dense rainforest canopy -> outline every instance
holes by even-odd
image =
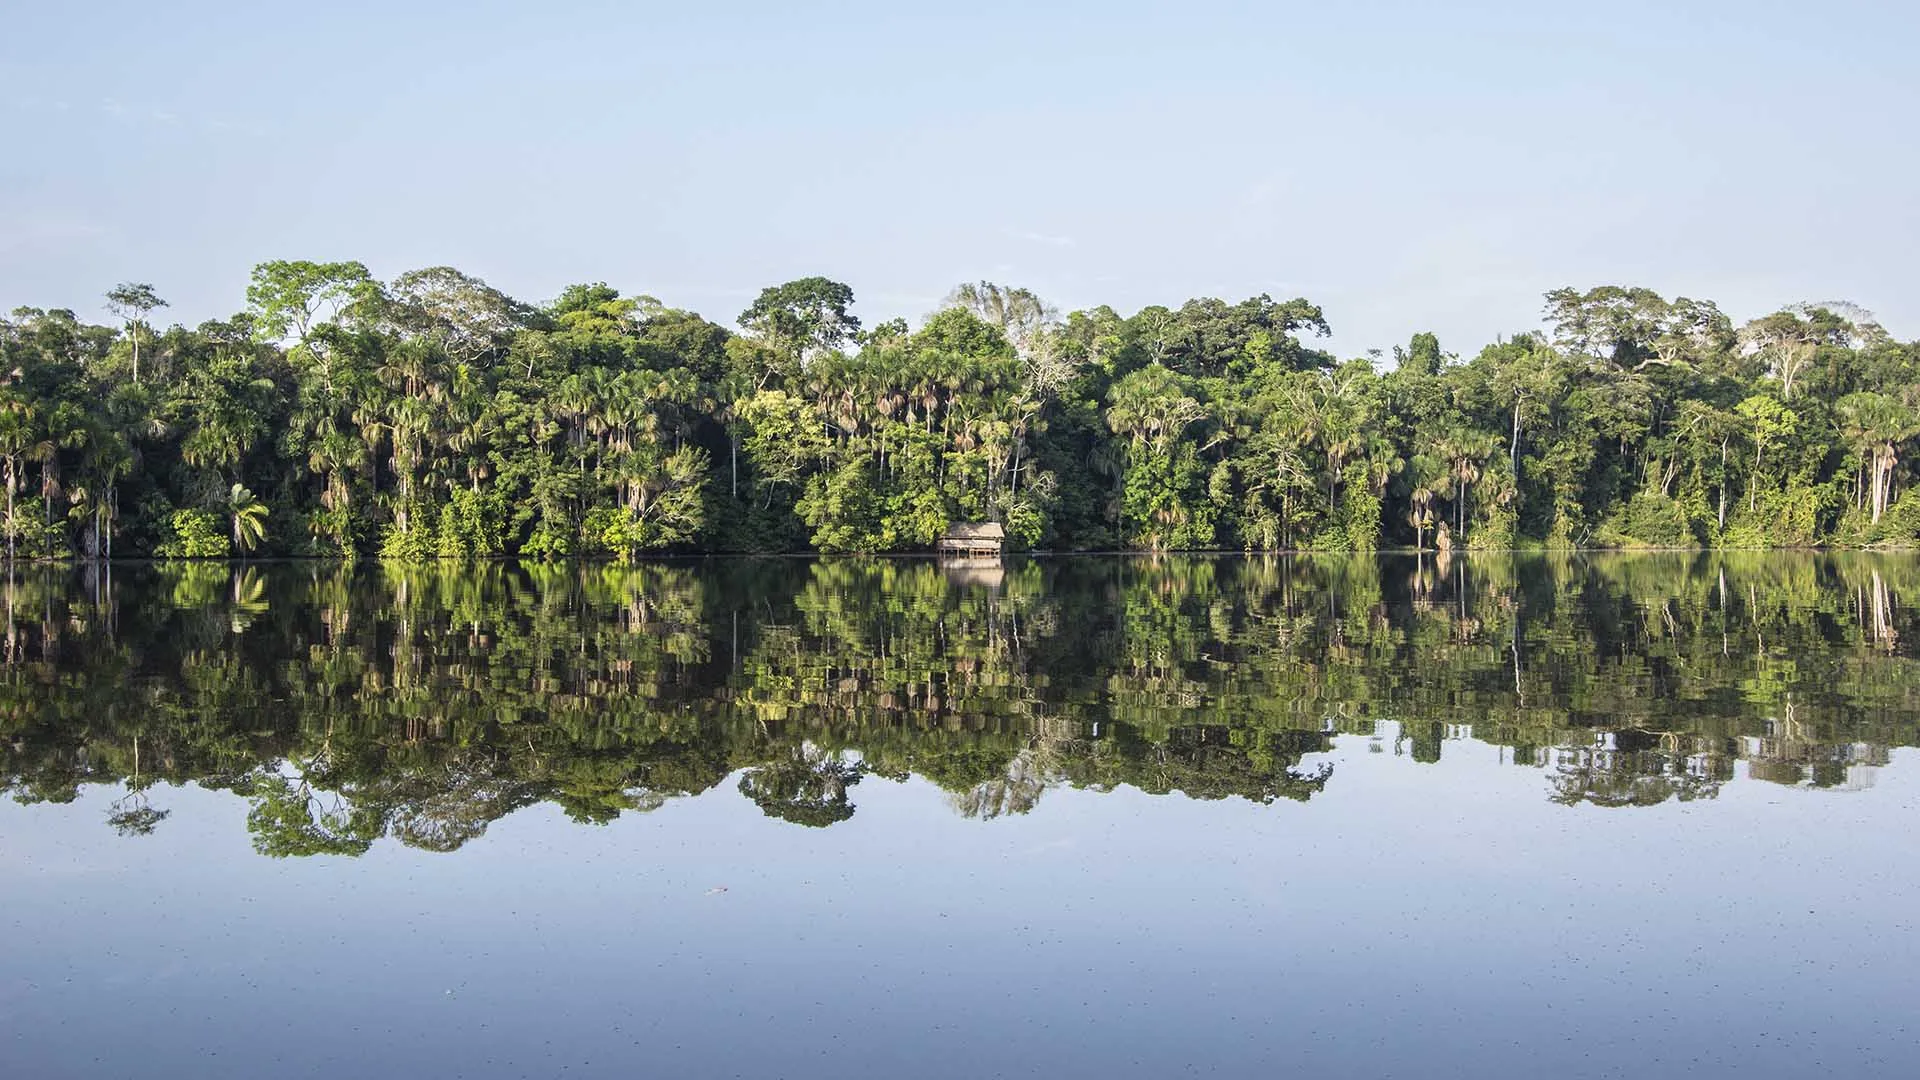
[[[0,462],[7,557],[298,555],[636,557],[647,552],[924,551],[953,520],[1000,521],[1020,548],[1105,549],[1867,545],[1920,539],[1920,497],[1910,495],[1908,446],[1920,433],[1920,347],[1895,341],[1865,312],[1846,304],[1798,305],[1737,326],[1712,303],[1611,286],[1548,293],[1544,332],[1516,334],[1462,360],[1425,333],[1394,354],[1341,361],[1309,344],[1328,325],[1309,301],[1199,299],[1122,316],[1106,306],[1062,315],[1028,291],[984,283],[962,286],[916,330],[900,319],[863,328],[849,286],[813,277],[766,289],[730,328],[602,284],[574,285],[546,306],[527,305],[451,268],[426,268],[380,283],[360,263],[269,262],[254,269],[245,312],[193,328],[156,326],[165,302],[149,285],[126,283],[106,295],[120,326],[91,326],[67,310],[16,309],[0,326]]]

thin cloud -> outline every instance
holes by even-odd
[[[180,118],[178,114],[169,110],[143,105],[130,105],[115,99],[110,98],[102,101],[98,107],[98,111],[119,121],[134,123],[150,123],[168,125],[178,124]]]
[[[664,298],[669,295],[691,296],[728,299],[757,297],[759,290],[740,287],[720,287],[701,285],[676,285],[666,284],[650,286],[645,292]]]
[[[26,217],[11,220],[0,218],[0,251],[29,251],[100,239],[107,236],[110,230],[96,222],[50,214],[33,214]]]
[[[236,133],[258,137],[265,137],[264,129],[249,123],[239,123],[215,117],[184,114],[173,109],[138,103],[127,103],[111,97],[100,101],[93,109],[97,114],[111,118],[115,123],[172,129],[187,125],[207,132]],[[65,103],[56,103],[57,108],[65,110]]]
[[[51,112],[65,113],[71,110],[70,103],[64,100],[47,100],[33,95],[9,100],[9,105],[13,110],[32,113]]]
[[[943,296],[918,293],[880,291],[861,295],[861,299],[898,307],[931,307],[939,304],[944,300]]]
[[[1053,247],[1070,247],[1075,246],[1075,240],[1071,237],[1011,228],[1002,228],[1003,234],[1013,238]]]

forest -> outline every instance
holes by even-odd
[[[1303,550],[1894,546],[1920,541],[1909,449],[1920,434],[1920,346],[1898,341],[1851,303],[1798,304],[1738,325],[1713,303],[1618,286],[1549,292],[1537,329],[1457,354],[1426,333],[1387,354],[1341,360],[1313,344],[1329,332],[1322,309],[1305,299],[1192,300],[1122,315],[1106,306],[1063,314],[1029,291],[985,282],[960,286],[916,328],[899,319],[863,326],[848,285],[815,276],[764,289],[731,327],[601,283],[570,286],[549,304],[526,304],[450,267],[427,268],[380,282],[362,264],[277,261],[253,269],[244,310],[225,320],[162,328],[166,302],[149,284],[123,283],[104,297],[118,325],[92,325],[66,309],[18,308],[0,322],[0,524],[8,560],[373,556],[409,562],[492,557],[637,559],[653,553],[926,551],[952,521],[999,521],[1017,550]]]

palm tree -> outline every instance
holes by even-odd
[[[1878,525],[1890,502],[1893,473],[1898,464],[1900,445],[1920,432],[1920,419],[1913,410],[1887,395],[1871,392],[1857,392],[1844,396],[1836,406],[1845,434],[1865,455],[1870,471],[1868,498],[1871,522]]]
[[[9,564],[15,557],[17,526],[15,516],[15,499],[22,462],[33,453],[38,440],[34,425],[34,412],[26,401],[8,393],[0,399],[0,466],[4,466],[6,555]]]
[[[72,501],[67,514],[92,523],[86,544],[87,557],[113,558],[113,486],[132,471],[132,453],[121,434],[96,418],[86,420],[86,437],[81,442],[81,464],[78,483],[67,487],[67,498]]]
[[[386,436],[390,453],[386,462],[397,484],[394,524],[399,533],[408,532],[416,495],[415,485],[425,456],[425,444],[433,428],[435,412],[429,403],[421,399],[389,395],[382,395],[380,402],[357,420],[370,449],[378,446],[382,433]]]
[[[489,473],[489,460],[483,450],[496,435],[498,417],[490,400],[477,390],[470,390],[457,395],[451,414],[451,428],[445,435],[445,446],[461,458],[470,489],[477,494],[481,480]]]
[[[232,538],[235,549],[242,552],[251,552],[266,538],[268,509],[248,488],[236,482],[229,491],[226,509],[231,522]]]
[[[1431,505],[1439,487],[1447,478],[1447,472],[1439,461],[1425,454],[1416,454],[1408,465],[1411,508],[1407,521],[1416,528],[1416,549],[1424,549],[1424,531],[1434,524]]]
[[[1455,483],[1454,509],[1456,537],[1463,539],[1467,486],[1480,480],[1484,460],[1498,449],[1497,437],[1465,427],[1452,427],[1434,440],[1433,449],[1447,464],[1447,474]]]
[[[1366,418],[1354,392],[1353,379],[1325,372],[1295,394],[1295,411],[1300,423],[1300,434],[1303,442],[1319,442],[1326,462],[1327,495],[1330,514],[1337,499],[1337,489],[1346,460],[1364,445]]]
[[[1370,487],[1376,496],[1383,496],[1390,480],[1404,468],[1406,463],[1398,454],[1392,440],[1377,434],[1368,437],[1365,448],[1366,477]]]
[[[1133,372],[1115,383],[1109,390],[1106,417],[1114,434],[1127,436],[1135,447],[1148,446],[1162,453],[1181,437],[1187,427],[1206,416],[1206,408],[1186,393],[1185,383],[1168,369],[1154,365]]]
[[[53,503],[65,493],[60,466],[60,450],[84,447],[91,433],[83,413],[74,405],[63,402],[41,415],[39,427],[40,438],[29,451],[28,458],[40,465],[40,490],[43,506],[41,556],[49,558],[56,556],[50,546],[55,536],[53,520]]]

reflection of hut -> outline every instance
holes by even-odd
[[[1005,572],[998,561],[983,557],[974,559],[950,559],[945,562],[945,574],[949,580],[962,587],[983,587],[991,589],[998,589],[1004,582]]]
[[[997,558],[1001,553],[1005,539],[1005,531],[1001,524],[994,522],[977,524],[952,523],[937,544],[937,551],[943,555],[977,558]]]

